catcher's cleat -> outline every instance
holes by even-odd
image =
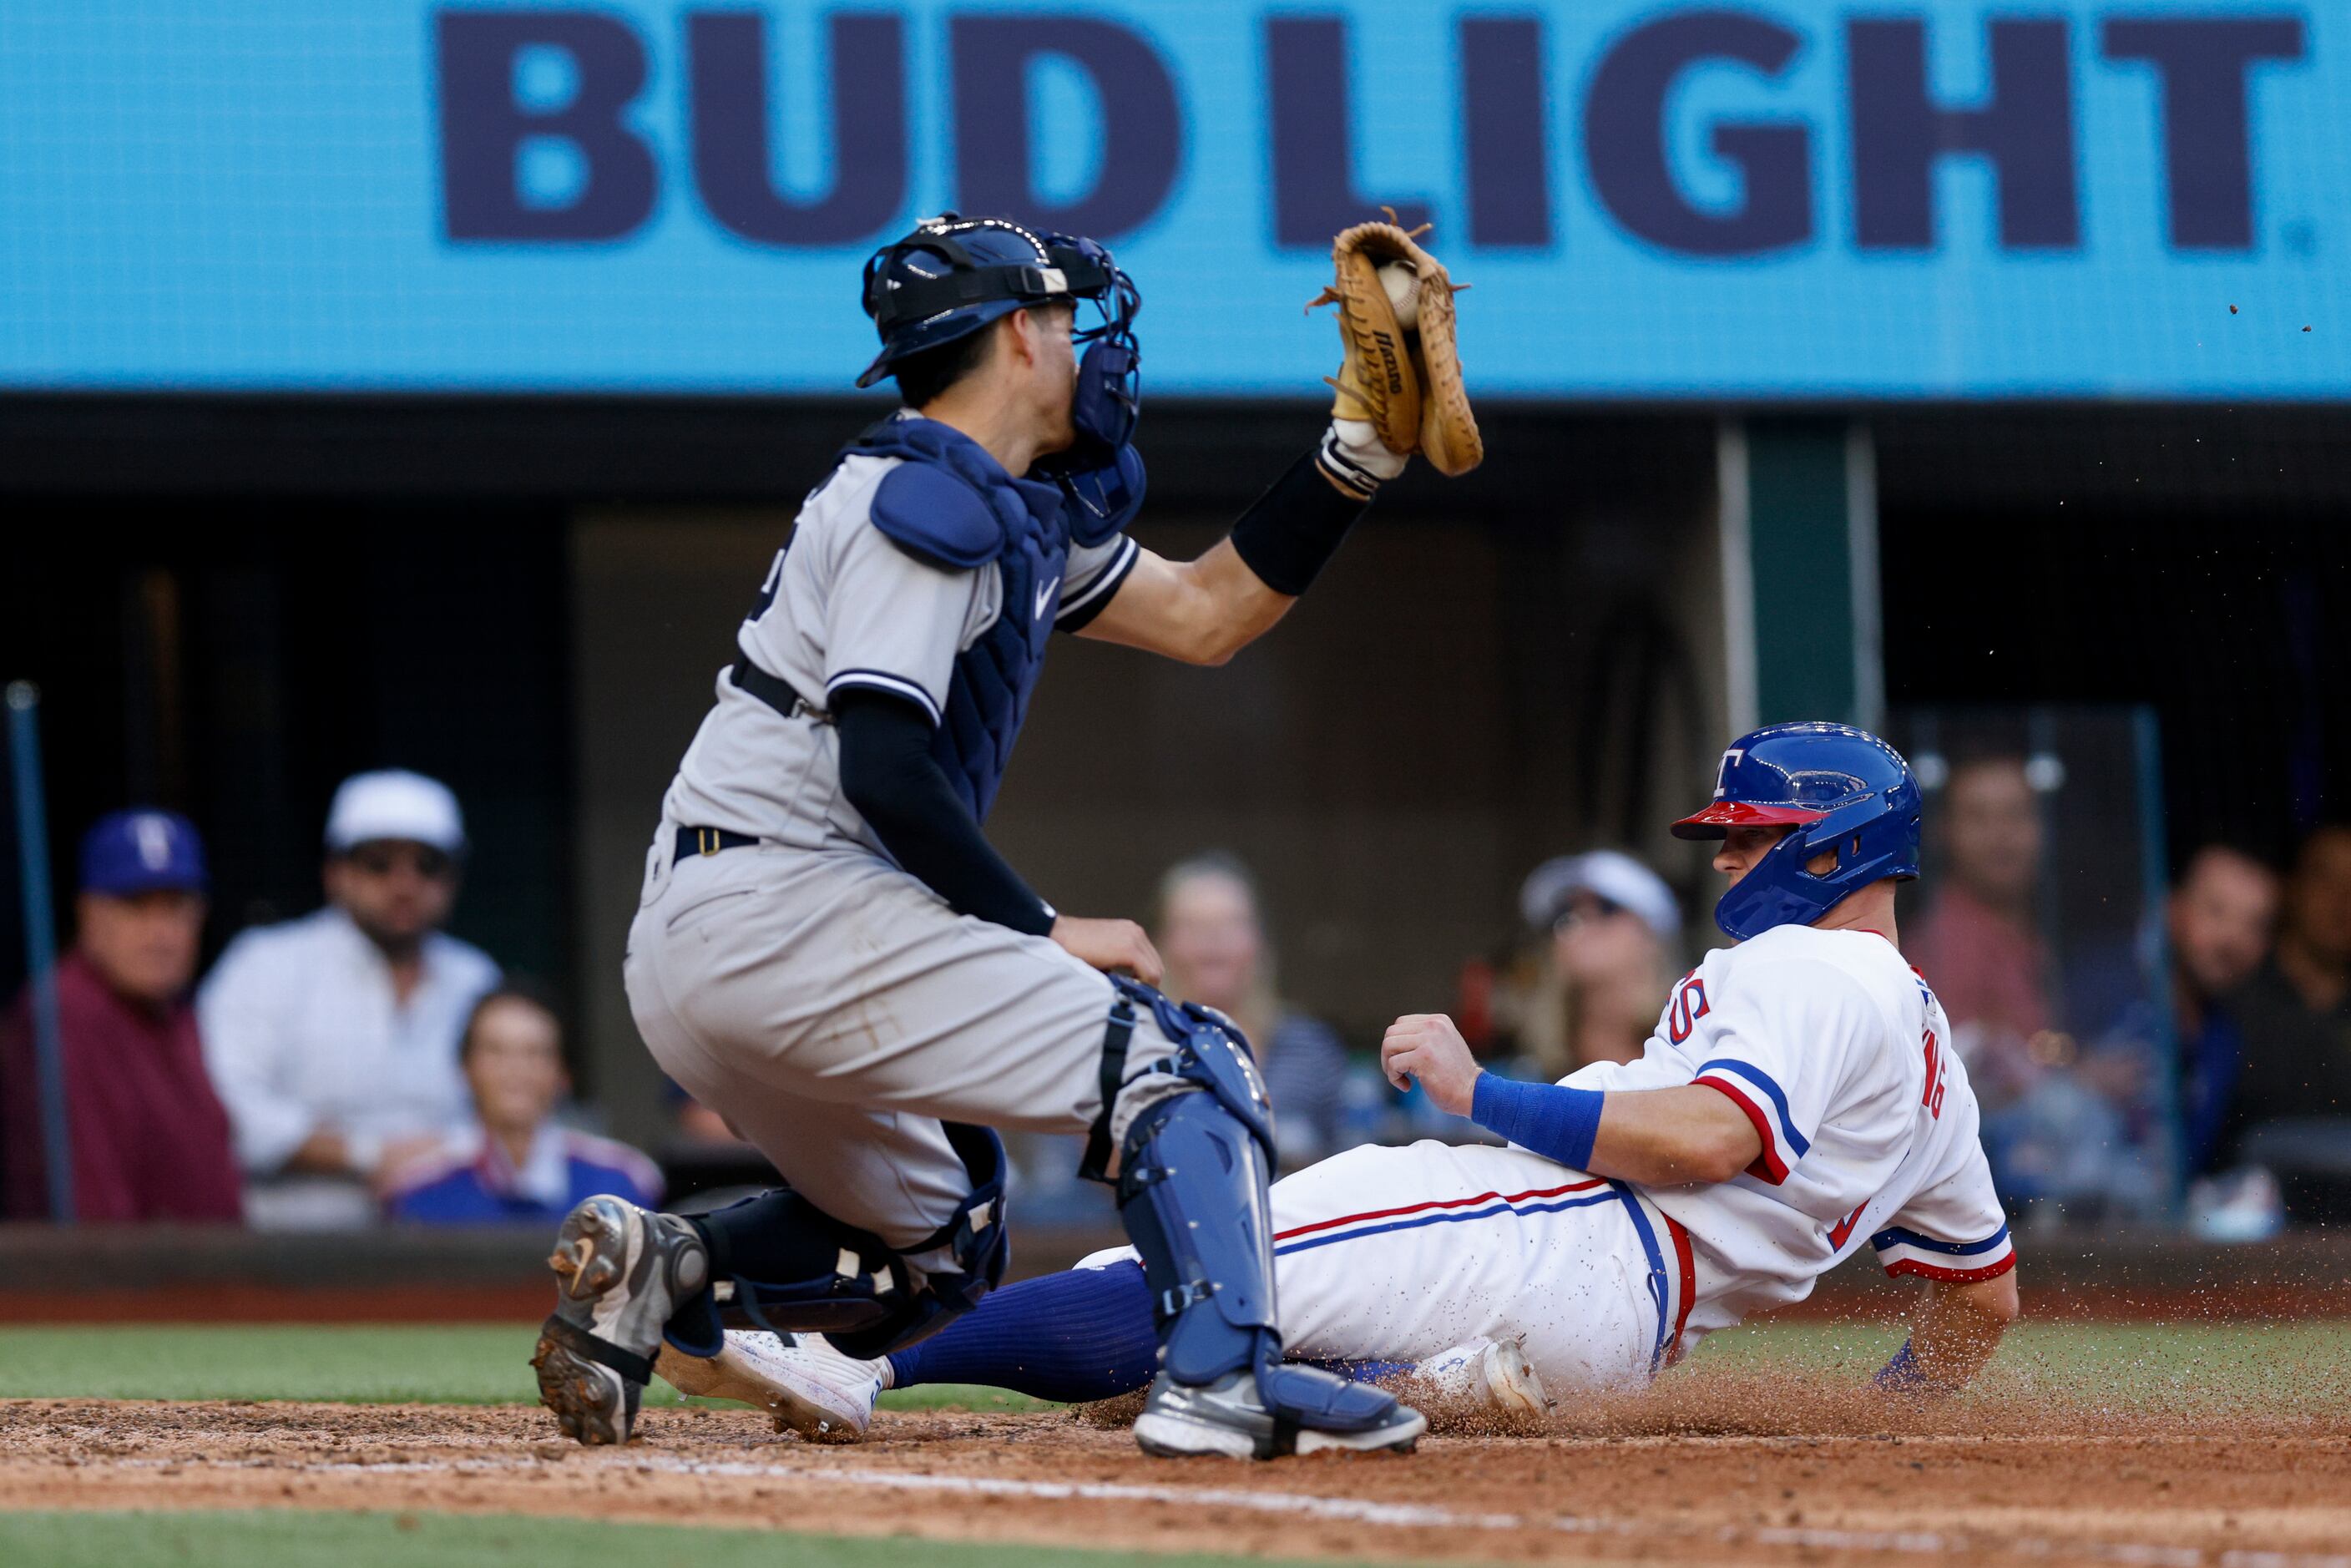
[[[1282,1365],[1232,1372],[1207,1385],[1177,1385],[1164,1372],[1155,1380],[1134,1428],[1137,1443],[1146,1453],[1164,1458],[1207,1456],[1261,1459],[1328,1451],[1410,1451],[1427,1427],[1426,1417],[1384,1391],[1306,1366]],[[1273,1386],[1270,1400],[1259,1380]]]
[[[728,1332],[718,1357],[693,1358],[664,1343],[654,1369],[684,1395],[735,1400],[769,1411],[778,1432],[793,1431],[808,1440],[834,1444],[855,1443],[866,1436],[883,1384],[882,1363],[852,1359],[835,1351],[819,1335],[799,1335],[789,1342],[772,1333]]]
[[[680,1304],[703,1289],[709,1276],[708,1250],[699,1232],[681,1217],[652,1212],[611,1195],[583,1199],[562,1222],[549,1265],[559,1277],[558,1310],[545,1321],[532,1358],[543,1405],[554,1412],[564,1433],[585,1445],[622,1444],[629,1440],[665,1323]]]
[[[1424,1380],[1437,1396],[1456,1399],[1482,1407],[1515,1424],[1539,1422],[1553,1406],[1540,1378],[1517,1341],[1478,1338],[1422,1362],[1415,1370],[1415,1377]]]

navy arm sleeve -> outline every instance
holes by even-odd
[[[843,792],[901,867],[937,893],[956,912],[1040,936],[1050,933],[1055,915],[992,847],[930,752],[934,728],[926,713],[913,701],[873,689],[844,688],[832,695]]]
[[[1293,597],[1302,595],[1368,507],[1368,496],[1340,488],[1322,466],[1317,452],[1302,455],[1236,522],[1229,535],[1233,547],[1251,571],[1274,591]]]

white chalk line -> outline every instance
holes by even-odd
[[[1569,1534],[1637,1537],[1710,1538],[1724,1544],[1872,1552],[1907,1555],[1988,1555],[2087,1560],[2135,1568],[2351,1568],[2351,1555],[2205,1549],[2148,1543],[1917,1531],[1866,1531],[1806,1526],[1687,1526],[1655,1521],[1562,1515],[1550,1517],[1458,1511],[1437,1506],[1230,1488],[1192,1488],[1080,1481],[1044,1481],[854,1468],[701,1459],[658,1454],[582,1456],[555,1464],[709,1478],[796,1481],[891,1490],[1062,1500],[1145,1502],[1181,1508],[1216,1508],[1395,1527],[1491,1531],[1548,1529]],[[125,1458],[110,1461],[124,1469],[252,1469],[306,1474],[502,1474],[543,1468],[549,1461],[519,1458],[391,1461]]]

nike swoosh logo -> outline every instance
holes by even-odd
[[[1054,578],[1037,590],[1032,619],[1038,619],[1043,616],[1050,601],[1062,580],[1058,573]]]

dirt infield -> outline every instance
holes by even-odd
[[[1021,1416],[884,1413],[868,1445],[831,1449],[774,1437],[754,1415],[703,1408],[650,1412],[640,1441],[621,1451],[570,1448],[536,1408],[48,1400],[0,1403],[0,1508],[310,1508],[549,1514],[917,1537],[1288,1556],[1790,1562],[1833,1564],[1997,1559],[2240,1568],[2351,1568],[2351,1411],[2264,1419],[2161,1410],[1959,1406],[1905,1414],[1862,1396],[1816,1396],[1766,1378],[1600,1406],[1542,1437],[1432,1437],[1417,1457],[1169,1465],[1142,1458],[1123,1431],[1074,1413]]]

